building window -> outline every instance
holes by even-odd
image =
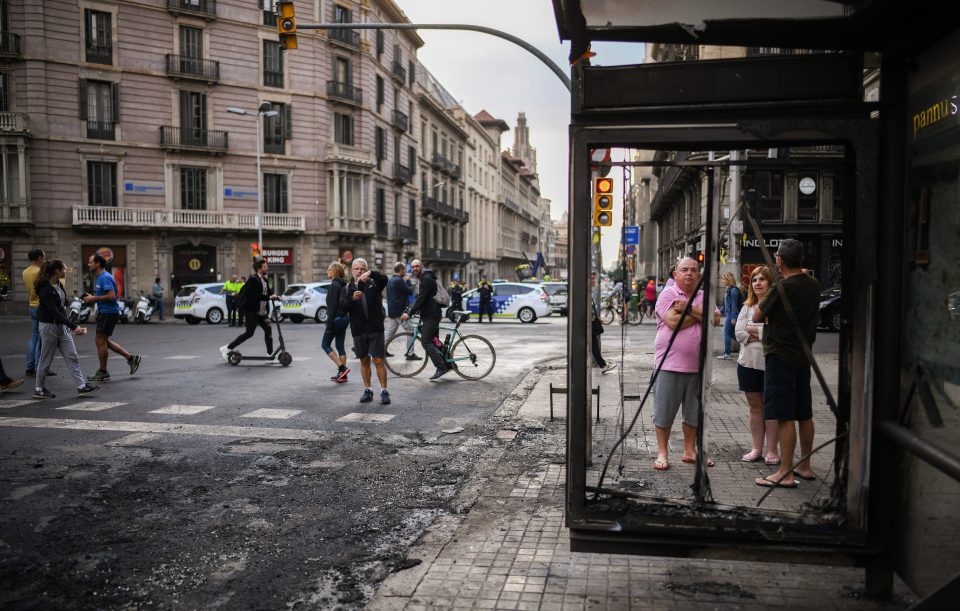
[[[334,57],[333,70],[334,81],[342,86],[344,91],[348,91],[351,86],[352,88],[352,74],[351,63],[349,59],[337,56],[338,57]]]
[[[185,26],[180,26],[179,32],[180,36],[180,54],[182,58],[198,60],[203,58],[203,29]]]
[[[415,62],[411,60],[408,64],[409,82],[409,87],[412,89],[414,86],[416,78],[416,66]]]
[[[345,7],[338,5],[334,5],[334,23],[352,23],[352,14],[351,10]]]
[[[117,193],[117,164],[112,162],[88,161],[87,169],[88,205],[114,207],[118,206]]]
[[[79,84],[79,94],[80,118],[86,122],[87,132],[87,139],[115,140],[115,124],[118,119],[118,87],[117,83],[80,79]]]
[[[783,198],[783,186],[784,180],[783,173],[778,171],[747,172],[744,177],[744,190],[755,189],[764,196],[762,207],[762,221],[782,223],[784,219]]]
[[[821,188],[820,174],[815,171],[801,171],[798,176],[797,209],[797,221],[815,222],[819,220],[819,204]]]
[[[412,146],[408,146],[408,162],[409,168],[411,172],[411,176],[415,175],[416,167],[416,149]]]
[[[264,183],[264,213],[288,214],[288,198],[287,175],[266,173],[263,177]]]
[[[386,159],[387,155],[387,134],[385,129],[380,127],[376,127],[375,136],[377,166],[380,170],[380,162]]]
[[[273,4],[274,0],[259,0],[258,4],[259,4],[262,10],[263,20],[263,25],[276,27],[277,23],[277,16],[273,9]]]
[[[376,221],[379,223],[386,224],[386,193],[384,188],[377,188],[376,207]]]
[[[85,58],[87,62],[101,64],[112,65],[112,35],[111,14],[106,12],[90,10],[88,8],[85,12]]]
[[[12,98],[10,90],[10,77],[8,72],[0,72],[0,112],[11,112],[11,106],[10,102]]]
[[[378,114],[381,113],[385,95],[384,90],[384,80],[379,74],[376,78],[376,111]]]
[[[407,226],[414,228],[416,227],[415,223],[416,215],[416,201],[413,197],[408,200],[408,219]]]
[[[376,56],[378,60],[381,58],[384,52],[385,43],[384,38],[384,34],[383,30],[376,30]]]
[[[340,113],[334,113],[334,126],[335,144],[354,145],[354,125],[352,115]]]
[[[365,217],[364,206],[364,183],[363,178],[360,174],[352,173],[347,173],[339,175],[339,213],[341,217],[359,219]]]
[[[285,154],[285,141],[292,138],[291,105],[273,102],[271,102],[271,110],[278,112],[278,116],[268,117],[264,117],[264,151],[267,153],[278,154]]]
[[[283,88],[284,82],[282,47],[278,41],[263,40],[263,82],[265,86]]]
[[[180,91],[180,133],[181,143],[186,145],[203,146],[207,145],[207,119],[206,94],[194,91]]]
[[[203,168],[182,167],[180,170],[180,208],[184,210],[207,210],[207,170]]]
[[[18,204],[22,203],[25,199],[24,195],[21,191],[20,174],[19,170],[21,159],[23,152],[19,151],[17,145],[5,145],[0,150],[0,155],[2,155],[2,162],[0,162],[0,188],[2,188],[2,192],[0,192],[0,201],[7,203]]]

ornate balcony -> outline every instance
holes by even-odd
[[[350,29],[330,29],[328,32],[328,38],[331,42],[346,46],[355,49],[360,49],[360,35],[357,31]]]
[[[396,128],[403,132],[407,131],[409,123],[409,119],[406,114],[398,110],[392,110],[392,125]]]
[[[187,78],[201,80],[211,83],[218,82],[220,78],[220,65],[219,61],[196,58],[170,54],[166,54],[166,70],[168,76],[179,78]]]
[[[154,229],[158,228],[191,230],[200,229],[229,230],[246,230],[253,231],[257,229],[257,212],[233,212],[198,210],[180,210],[161,208],[140,208],[85,206],[73,206],[73,225],[79,227],[116,227]],[[306,217],[302,215],[264,213],[262,223],[264,231],[279,232],[305,232]]]
[[[31,206],[26,202],[4,202],[0,201],[0,226],[25,225],[33,224]]]
[[[406,240],[410,242],[418,242],[418,231],[416,227],[412,227],[400,224],[395,225],[395,232],[394,237],[398,239]]]
[[[375,226],[373,218],[360,218],[341,216],[336,216],[328,218],[328,233],[337,234],[348,236],[373,236],[375,232]]]
[[[521,210],[518,204],[509,198],[504,198],[504,205],[508,208],[519,214]]]
[[[115,140],[116,134],[115,123],[112,121],[88,121],[86,123],[86,136],[88,139],[107,140]]]
[[[218,131],[185,127],[161,126],[161,147],[170,150],[202,151],[217,154],[224,154],[228,148],[228,133],[224,131]]]
[[[376,221],[375,226],[375,235],[379,237],[383,237],[385,238],[389,237],[389,224],[385,221]]]
[[[0,35],[0,59],[20,59],[21,57],[20,35],[9,32],[2,32]]]
[[[404,166],[399,164],[394,164],[394,180],[399,184],[406,184],[410,183],[412,177],[410,168]]]
[[[182,13],[190,15],[198,15],[208,19],[215,18],[217,13],[216,4],[216,0],[167,0],[167,7],[168,11],[176,13]]]
[[[0,112],[0,133],[10,133],[29,134],[29,129],[28,118],[26,114],[18,112]]]
[[[469,222],[469,213],[465,211],[441,202],[427,195],[422,195],[422,208],[425,212],[429,212],[446,217],[457,222]]]
[[[428,261],[434,261],[452,263],[467,263],[470,259],[470,253],[436,248],[425,247],[421,249],[421,257]]]
[[[112,46],[87,45],[85,48],[85,58],[86,62],[107,65],[113,65]]]
[[[362,89],[351,86],[347,83],[333,80],[327,81],[327,96],[334,99],[357,105],[362,105]]]
[[[394,78],[401,82],[405,82],[407,73],[406,69],[401,62],[394,60],[391,64],[391,72]]]
[[[434,153],[432,162],[432,166],[444,173],[449,175],[455,179],[460,177],[460,167],[439,153]]]

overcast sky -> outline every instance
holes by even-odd
[[[461,104],[467,111],[474,115],[483,109],[506,122],[512,128],[502,136],[502,148],[512,148],[518,112],[526,113],[531,143],[537,150],[541,194],[552,201],[551,214],[557,220],[567,207],[568,134],[570,100],[568,92],[558,77],[537,58],[517,45],[499,38],[475,32],[422,30],[418,32],[426,43],[418,53],[419,60]],[[464,23],[495,28],[523,39],[537,47],[569,74],[569,42],[560,43],[550,0],[485,0],[481,2],[467,2],[463,0],[396,0],[413,23]],[[645,47],[641,44],[595,44],[593,49],[598,55],[591,60],[594,65],[643,63]],[[606,264],[615,257],[619,230],[606,229],[603,236],[604,259]],[[615,225],[621,225],[620,207],[616,206]],[[616,180],[619,197],[620,180]]]

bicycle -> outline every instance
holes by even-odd
[[[442,344],[438,349],[447,364],[461,377],[468,380],[478,380],[487,376],[492,370],[496,361],[495,351],[491,343],[484,337],[477,335],[460,335],[459,326],[468,319],[468,315],[460,314],[454,327],[440,326],[440,331],[448,332]],[[421,346],[420,339],[422,323],[418,318],[413,332],[396,333],[387,343],[385,363],[388,370],[395,376],[407,378],[416,376],[425,369],[428,359],[424,349],[421,354],[417,354],[416,349]]]
[[[600,322],[604,325],[609,325],[617,318],[622,321],[624,320],[624,307],[621,301],[608,298],[604,300],[599,313]],[[626,313],[626,323],[633,326],[641,325],[643,318],[643,314],[636,309],[632,308],[627,308]]]

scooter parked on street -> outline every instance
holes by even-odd
[[[152,297],[145,294],[141,291],[139,300],[136,304],[134,318],[135,322],[142,324],[149,322],[153,314],[155,307],[155,299]]]
[[[93,309],[90,305],[83,302],[81,298],[77,294],[75,290],[73,297],[70,303],[68,318],[73,322],[85,323],[89,321]]]

